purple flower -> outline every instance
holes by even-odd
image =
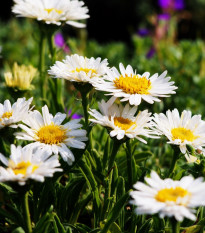
[[[175,0],[175,9],[177,10],[181,10],[185,8],[184,1],[185,0]]]
[[[61,33],[57,33],[54,38],[54,41],[56,45],[57,46],[63,49],[65,53],[69,53],[70,51],[69,47],[67,46],[64,39],[62,34]]]
[[[148,52],[147,51],[146,57],[147,59],[151,59],[154,55],[156,52],[155,48],[153,47],[152,46]]]
[[[62,48],[64,46],[65,42],[62,34],[61,33],[57,33],[54,38],[55,43],[58,47]]]
[[[158,0],[158,3],[161,8],[166,9],[170,7],[171,0]]]
[[[138,34],[139,36],[144,37],[148,35],[149,34],[149,30],[145,28],[142,28],[138,30]]]
[[[158,16],[158,20],[169,21],[171,17],[168,13],[163,13],[165,14],[159,14]]]
[[[180,10],[184,9],[185,5],[184,7],[184,0],[158,0],[158,2],[159,6],[163,9],[167,9],[172,8],[170,9]]]
[[[75,113],[74,113],[71,118],[72,119],[81,119],[83,116],[79,114]],[[71,116],[72,111],[71,108],[68,112],[68,116]]]

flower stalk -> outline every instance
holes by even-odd
[[[180,222],[178,222],[174,217],[172,218],[171,219],[172,233],[180,233]]]
[[[120,140],[114,139],[114,141],[112,151],[110,158],[108,168],[109,173],[112,168],[114,164],[115,158],[120,147],[122,143],[122,141]]]
[[[46,36],[44,31],[42,30],[40,30],[40,34],[39,51],[39,66],[40,78],[41,94],[43,99],[46,99],[46,91],[45,87],[46,83],[45,70],[44,72],[45,66],[45,52],[46,40]]]
[[[56,102],[57,111],[64,111],[65,107],[64,108],[63,93],[63,80],[61,79],[54,79],[56,89],[53,90],[57,92],[52,94],[56,96],[57,96],[57,103]],[[54,44],[54,29],[47,33],[47,37],[49,49],[51,57],[52,65],[56,60],[56,50]],[[55,99],[56,97],[55,98],[52,99]]]
[[[23,197],[23,209],[25,218],[26,232],[30,233],[32,232],[31,221],[30,217],[29,206],[28,199],[29,191],[26,191]]]
[[[179,157],[179,153],[180,155],[178,147],[174,147],[174,152],[172,160],[168,174],[168,177],[172,178],[171,177],[173,176],[176,165],[176,163]]]
[[[84,113],[85,123],[85,129],[87,129],[89,135],[90,130],[88,128],[88,122],[89,116],[88,111],[89,107],[88,100],[89,94],[92,89],[92,85],[88,83],[83,84],[75,82],[74,85],[76,89],[80,92],[82,100],[82,105]]]
[[[127,162],[127,170],[128,178],[129,188],[132,188],[133,181],[132,166],[132,154],[130,140],[127,140],[126,142],[127,152],[126,150]]]

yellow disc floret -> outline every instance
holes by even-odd
[[[54,11],[59,14],[62,14],[63,12],[64,11],[53,8],[48,8],[44,10],[48,12],[48,14],[52,12],[53,11]]]
[[[51,144],[57,144],[61,143],[67,138],[66,134],[66,130],[61,126],[56,125],[52,124],[51,125],[47,125],[40,128],[37,133],[38,141],[42,142],[40,143]]]
[[[96,69],[88,68],[78,68],[78,67],[74,70],[72,70],[72,73],[79,72],[77,73],[81,72],[85,72],[87,75],[90,71],[91,74],[91,78],[94,74],[97,74]]]
[[[12,112],[5,112],[0,118],[8,118],[8,119],[12,116]]]
[[[176,187],[174,188],[166,188],[158,191],[158,192],[155,197],[156,200],[160,202],[177,202],[178,198],[183,198],[187,196],[191,196],[191,193],[184,189],[180,187]]]
[[[11,159],[9,162],[9,166],[13,171],[15,175],[22,174],[22,175],[26,175],[28,167],[32,166],[32,172],[34,172],[38,167],[37,165],[33,165],[30,161],[24,162],[26,161],[23,161],[15,165],[13,161]]]
[[[198,138],[199,137],[195,136],[191,130],[181,127],[177,127],[179,128],[174,128],[171,130],[172,136],[172,140],[180,139],[183,143],[186,140],[191,142]]]
[[[137,124],[129,119],[121,117],[114,117],[114,122],[115,126],[116,126],[122,129],[123,130],[127,130],[132,126]]]
[[[151,89],[151,84],[150,80],[149,80],[145,77],[140,77],[137,75],[132,75],[132,73],[129,77],[127,74],[125,76],[121,75],[120,77],[115,79],[114,82],[115,87],[119,88],[117,89],[122,89],[125,93],[132,94],[149,94],[149,90]]]

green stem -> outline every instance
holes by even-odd
[[[47,36],[48,44],[51,57],[52,64],[53,63],[56,61],[56,50],[54,44],[54,37],[53,33],[48,33]]]
[[[108,170],[109,172],[112,168],[113,167],[116,155],[122,143],[120,140],[114,139],[114,141],[112,151],[109,162]]]
[[[94,227],[95,229],[98,225],[98,224],[100,217],[100,207],[101,203],[100,201],[98,187],[97,183],[89,166],[81,159],[82,160],[79,160],[78,164],[80,167],[80,169],[85,178],[87,182],[89,187],[91,188],[93,195],[93,199],[94,217]]]
[[[81,83],[75,82],[73,83],[76,89],[80,92],[82,100],[82,105],[84,113],[85,123],[85,128],[87,131],[88,135],[89,135],[91,128],[92,127],[88,127],[88,118],[89,116],[88,111],[89,107],[88,102],[88,96],[93,87],[92,86],[90,83]]]
[[[3,134],[0,134],[0,152],[5,155],[6,155],[7,151],[6,146],[6,144],[3,139]]]
[[[204,207],[202,207],[201,206],[200,211],[199,221],[203,219],[204,215]],[[202,225],[202,227],[200,231],[200,233],[203,233],[204,231],[204,225]]]
[[[53,93],[53,98],[56,98],[57,100],[57,104],[56,109],[58,111],[63,111],[64,113],[65,106],[64,108],[63,93],[63,80],[61,79],[54,79],[55,84],[56,86],[55,93]],[[56,59],[56,50],[54,44],[54,36],[53,32],[49,33],[47,35],[48,44],[51,57],[52,64],[55,63]],[[57,98],[56,97],[57,95]]]
[[[178,148],[174,148],[174,152],[170,168],[168,173],[168,177],[172,177],[176,166],[176,163],[180,153],[179,154],[179,149]]]
[[[44,70],[45,66],[45,52],[46,38],[45,34],[43,30],[40,30],[40,36],[39,51],[40,49],[39,53],[40,57],[39,55],[39,66],[40,78],[41,94],[43,99],[46,99],[46,90],[45,86],[46,82],[46,78]]]
[[[127,154],[126,152],[127,158],[127,169],[128,177],[129,189],[133,188],[132,187],[133,181],[132,166],[132,155],[130,141],[129,139],[127,142],[126,140]]]
[[[81,92],[82,100],[82,105],[84,113],[85,123],[85,127],[87,130],[88,126],[88,116],[89,118],[88,111],[89,106],[88,103],[88,93],[84,92]]]
[[[180,222],[176,222],[178,221],[173,217],[171,220],[172,229],[172,233],[180,233]]]
[[[26,228],[26,232],[29,233],[33,232],[32,231],[31,222],[29,208],[28,200],[28,196],[29,192],[28,191],[24,194],[23,201],[23,209],[25,217]]]

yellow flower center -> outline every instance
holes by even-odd
[[[12,112],[5,112],[0,118],[0,122],[1,122],[3,118],[7,118],[8,119],[12,116]]]
[[[180,187],[175,187],[177,188],[166,188],[158,191],[157,195],[155,197],[156,200],[160,202],[166,202],[168,201],[177,202],[178,198],[184,198],[186,196],[191,196],[191,193],[184,189]]]
[[[91,73],[91,78],[92,76],[92,75],[97,73],[96,70],[97,69],[85,68],[77,68],[74,70],[72,70],[72,73],[77,72],[81,72],[82,71],[86,73],[87,75],[90,71]]]
[[[8,119],[12,116],[12,112],[6,112],[0,117],[3,118],[8,118]]]
[[[33,172],[39,167],[36,165],[31,165],[33,164],[29,161],[25,162],[24,161],[19,163],[16,165],[15,166],[13,161],[9,161],[9,164],[13,171],[15,175],[21,174],[26,175],[26,174],[28,167],[32,166],[32,172]]]
[[[114,81],[115,88],[116,87],[123,90],[125,93],[132,94],[149,94],[149,90],[151,89],[151,84],[150,80],[149,80],[145,77],[139,77],[138,75],[134,75],[128,76],[126,73],[125,78],[122,74],[118,79],[117,77]]]
[[[132,125],[136,125],[137,124],[129,119],[121,117],[114,117],[114,122],[115,126],[116,126],[122,129],[123,130],[128,130]]]
[[[56,125],[52,124],[50,125],[44,126],[40,128],[36,135],[37,135],[38,139],[41,143],[50,144],[58,144],[62,142],[67,138],[66,134],[66,130],[62,128],[63,127]]]
[[[185,140],[193,142],[191,141],[193,141],[197,138],[199,137],[195,136],[191,130],[180,127],[178,128],[174,128],[171,130],[172,136],[172,140],[180,139],[183,143]]]
[[[63,12],[64,11],[53,8],[48,8],[44,10],[48,12],[48,14],[52,12],[53,11],[54,11],[59,14],[62,14]]]

